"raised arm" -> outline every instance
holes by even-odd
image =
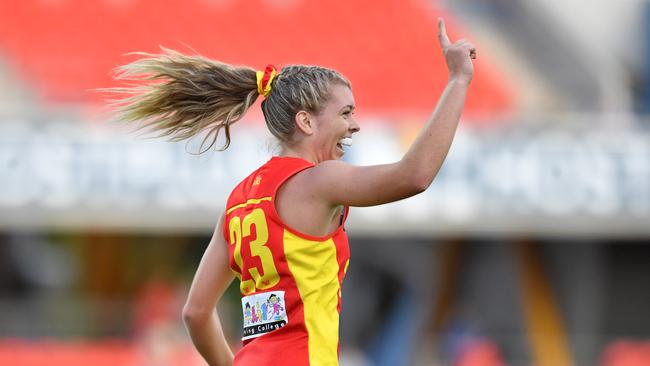
[[[464,105],[466,94],[473,75],[473,65],[471,60],[477,56],[474,46],[466,40],[461,40],[452,44],[448,38],[443,20],[439,18],[438,25],[440,46],[445,57],[449,76],[448,82],[433,113],[415,140],[401,160],[392,164],[361,167],[334,160],[323,162],[303,175],[304,183],[316,191],[319,197],[334,205],[369,206],[391,202],[406,198],[421,192],[430,185],[442,165],[451,145]]]
[[[183,318],[193,343],[199,352],[210,366],[221,366],[232,365],[233,359],[233,354],[227,342],[223,332],[216,308],[217,303],[233,279],[233,274],[230,270],[228,260],[228,249],[223,234],[223,214],[218,222],[211,240],[203,256],[193,280],[187,301],[183,309]]]

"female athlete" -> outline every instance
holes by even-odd
[[[449,81],[434,112],[402,159],[396,163],[363,167],[349,165],[339,160],[360,128],[354,116],[355,103],[349,81],[336,71],[316,66],[288,66],[279,71],[269,65],[264,72],[225,64],[195,56],[189,57],[167,50],[165,54],[145,58],[122,67],[122,78],[150,82],[143,86],[116,90],[133,94],[120,108],[122,118],[129,121],[144,120],[147,126],[174,140],[187,139],[205,130],[213,147],[221,130],[225,132],[225,148],[230,144],[230,126],[242,117],[260,94],[264,96],[262,108],[268,129],[280,142],[281,152],[247,177],[233,190],[195,275],[183,313],[183,318],[195,347],[210,365],[338,365],[338,333],[342,282],[348,265],[349,251],[344,225],[349,206],[372,206],[400,200],[422,192],[430,185],[444,161],[453,139],[473,73],[474,45],[464,40],[451,44],[442,18],[438,22],[440,44],[448,67]],[[239,278],[243,323],[243,348],[234,356],[225,338],[215,307],[234,277]]]

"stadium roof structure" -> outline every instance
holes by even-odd
[[[338,69],[352,81],[360,113],[388,115],[410,113],[430,113],[447,79],[446,67],[437,44],[437,17],[445,16],[452,41],[463,35],[472,38],[459,24],[455,17],[430,0],[317,1],[297,0],[193,0],[161,3],[155,0],[106,0],[96,1],[74,0],[45,1],[27,0],[19,2],[0,0],[0,47],[0,53],[13,68],[48,102],[98,102],[99,96],[88,89],[112,86],[111,69],[134,59],[124,54],[135,51],[158,52],[160,45],[187,53],[198,52],[208,57],[230,63],[250,65],[262,69],[268,62],[280,66],[293,63],[322,65]],[[516,104],[514,86],[491,60],[488,50],[483,53],[479,46],[479,59],[475,63],[477,70],[465,113],[471,119],[495,119],[513,112]]]

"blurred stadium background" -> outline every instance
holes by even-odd
[[[202,365],[180,322],[180,310],[193,274],[231,187],[272,154],[275,148],[257,106],[236,127],[229,151],[196,156],[197,140],[185,144],[146,139],[108,121],[102,96],[89,90],[113,85],[110,69],[134,59],[125,53],[136,51],[158,52],[159,45],[232,63],[262,68],[270,62],[280,66],[292,63],[318,64],[340,69],[353,83],[362,130],[346,157],[351,163],[368,164],[398,160],[435,104],[446,80],[446,70],[437,45],[435,20],[444,15],[452,39],[467,37],[479,46],[476,74],[460,129],[448,159],[432,187],[421,196],[381,207],[353,209],[347,227],[351,240],[352,262],[344,288],[341,333],[341,365],[561,366],[565,365],[650,366],[650,3],[642,0],[371,0],[194,0],[161,2],[152,0],[0,0],[0,365]],[[234,350],[239,346],[241,318],[236,287],[231,287],[219,309]]]

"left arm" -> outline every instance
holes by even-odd
[[[228,244],[223,237],[223,214],[218,222],[211,240],[200,263],[192,283],[186,304],[183,309],[183,319],[195,347],[210,366],[230,366],[233,362],[233,354],[224,335],[216,307],[221,297],[232,281],[234,276],[229,266]]]

